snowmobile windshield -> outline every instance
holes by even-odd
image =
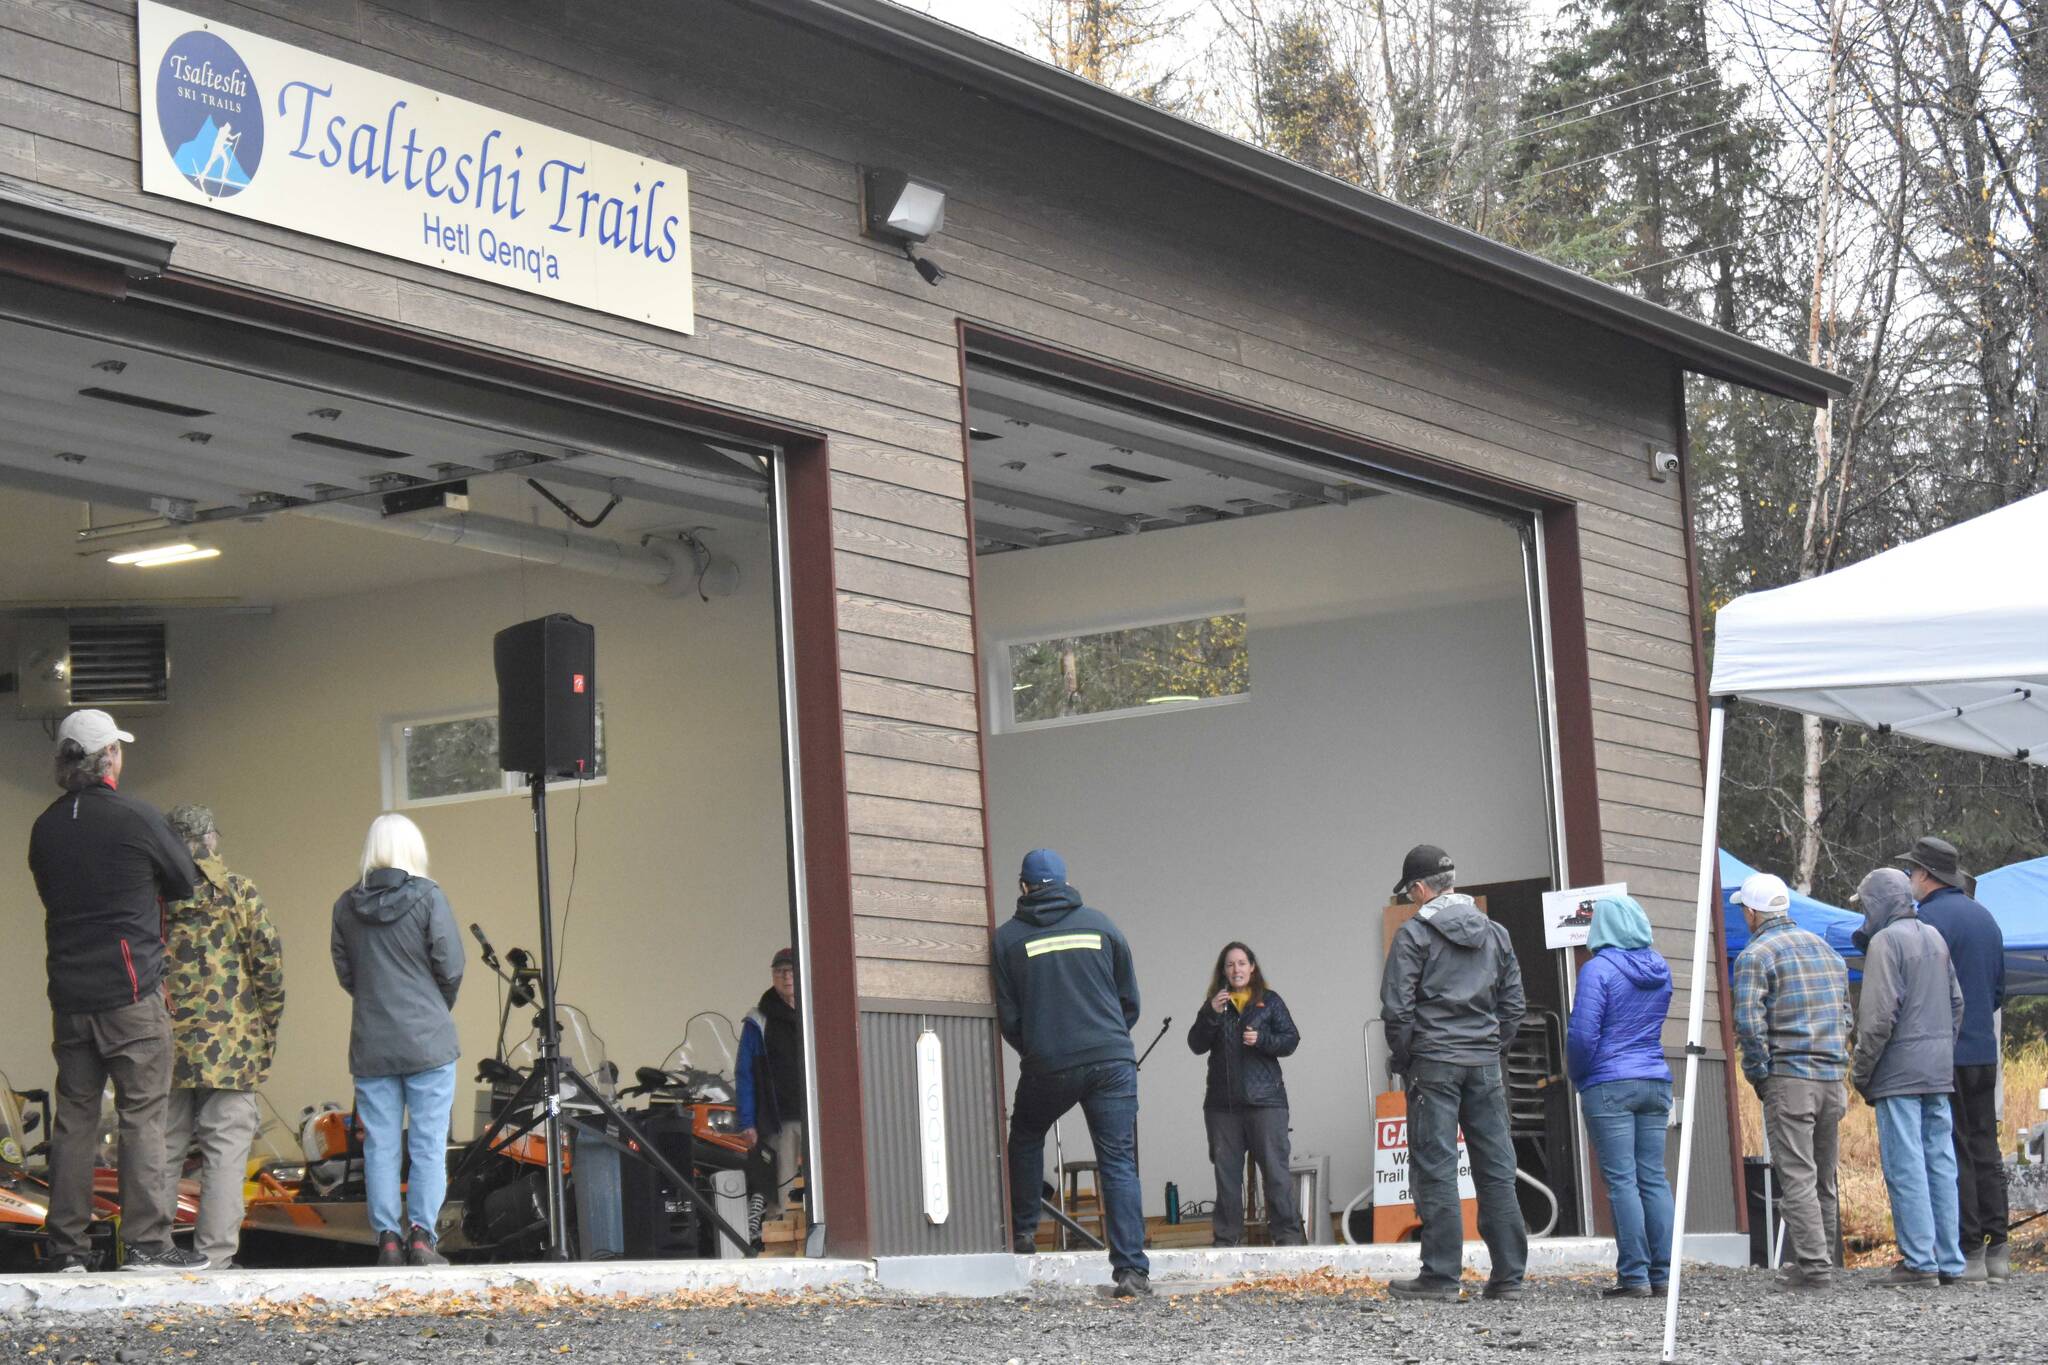
[[[15,1166],[26,1165],[26,1154],[30,1144],[28,1131],[24,1119],[24,1102],[4,1073],[0,1073],[0,1163]]]

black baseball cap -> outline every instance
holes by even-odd
[[[1391,894],[1399,896],[1414,882],[1442,873],[1455,871],[1454,861],[1444,850],[1434,845],[1420,844],[1410,849],[1404,859],[1401,879],[1393,886]]]

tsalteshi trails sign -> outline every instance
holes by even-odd
[[[693,326],[687,179],[684,170],[144,0],[138,12],[144,190],[686,334]]]

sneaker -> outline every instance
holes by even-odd
[[[208,1263],[207,1258],[199,1253],[171,1245],[162,1250],[152,1251],[130,1247],[120,1268],[127,1271],[144,1272],[186,1272],[204,1270]]]
[[[1936,1271],[1916,1271],[1902,1262],[1895,1265],[1875,1283],[1880,1287],[1940,1287],[1943,1277]]]
[[[1653,1298],[1663,1299],[1669,1296],[1669,1283],[1654,1283],[1649,1286],[1650,1293]]]
[[[1652,1297],[1651,1287],[1647,1284],[1634,1285],[1630,1284],[1616,1284],[1600,1291],[1600,1298],[1605,1299],[1644,1299]]]
[[[448,1266],[449,1260],[437,1252],[433,1236],[425,1230],[416,1225],[410,1231],[406,1249],[406,1264],[415,1267]]]
[[[48,1273],[85,1274],[89,1271],[88,1257],[82,1254],[67,1254],[53,1257],[44,1264]]]
[[[1397,1299],[1449,1302],[1457,1302],[1463,1298],[1463,1288],[1457,1281],[1445,1281],[1418,1275],[1412,1279],[1389,1281],[1388,1288],[1390,1294]]]
[[[400,1267],[406,1265],[406,1250],[403,1239],[399,1233],[387,1230],[379,1234],[378,1250],[376,1266],[380,1268]]]
[[[1114,1271],[1112,1296],[1119,1298],[1150,1297],[1153,1293],[1147,1272],[1133,1268],[1128,1268]]]
[[[2009,1242],[1998,1242],[1987,1247],[1984,1258],[1988,1283],[2003,1284],[2010,1280],[2010,1257]]]
[[[1488,1282],[1482,1292],[1482,1298],[1491,1301],[1518,1302],[1524,1299],[1527,1294],[1526,1285],[1520,1281],[1512,1282]]]

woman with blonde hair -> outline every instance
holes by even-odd
[[[452,1013],[465,965],[456,922],[442,889],[428,878],[427,847],[417,826],[404,815],[385,813],[370,824],[358,880],[334,903],[331,947],[338,980],[353,1000],[349,1061],[363,1143],[369,1214],[378,1242],[378,1266],[447,1264],[436,1248],[436,1224],[446,1190],[446,1150],[460,1048]],[[404,1153],[410,1151],[410,1180],[404,1180]]]

